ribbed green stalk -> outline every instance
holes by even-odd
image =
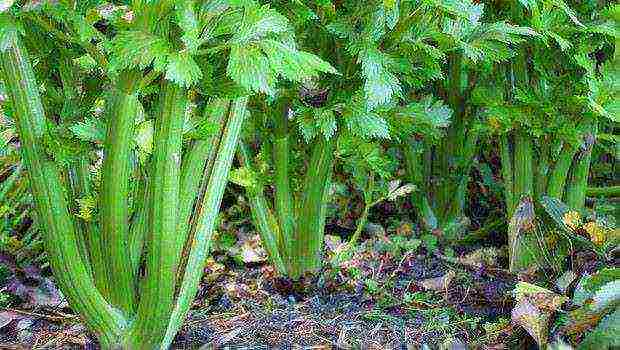
[[[292,252],[291,239],[295,230],[295,212],[293,206],[293,195],[290,188],[289,169],[289,137],[287,109],[285,103],[280,103],[274,119],[275,124],[273,146],[274,180],[275,213],[278,220],[282,238],[283,255],[286,260],[290,259]],[[290,265],[290,260],[286,263]]]
[[[251,188],[246,189],[246,194],[250,203],[251,215],[261,238],[262,243],[270,257],[279,274],[286,275],[286,267],[281,252],[283,239],[280,232],[280,228],[277,220],[268,204],[263,191],[263,187],[259,185],[261,187],[255,189]],[[239,163],[242,167],[251,167],[251,159],[249,150],[243,140],[240,140],[238,145],[237,156]]]
[[[94,218],[81,220],[76,224],[78,244],[81,250],[81,256],[83,260],[88,265],[89,271],[100,291],[105,287],[107,280],[107,273],[103,261],[98,237],[93,237],[97,232],[95,223],[93,221]],[[89,164],[86,156],[81,156],[68,171],[68,176],[71,188],[72,197],[77,199],[84,198],[90,195],[90,179]],[[79,210],[78,203],[73,203],[76,210]],[[90,242],[95,243],[91,250]],[[93,238],[95,238],[95,242],[92,242]]]
[[[546,194],[546,189],[548,185],[549,172],[549,157],[550,147],[548,139],[545,138],[541,140],[540,152],[537,158],[537,164],[535,178],[535,198],[540,198],[541,196]]]
[[[551,172],[549,178],[546,192],[548,196],[561,200],[563,197],[564,189],[570,168],[575,154],[578,148],[568,144],[563,147],[562,151]]]
[[[165,334],[174,304],[176,274],[181,251],[175,249],[177,230],[177,222],[184,113],[186,104],[186,91],[171,83],[163,82],[160,104],[155,123],[154,145],[150,186],[150,210],[145,260],[146,270],[141,291],[141,297],[135,322],[127,339],[128,349],[154,349],[160,346]]]
[[[517,132],[515,137],[514,158],[514,195],[515,207],[514,212],[509,212],[512,224],[514,220],[521,220],[515,217],[520,216],[518,207],[529,206],[532,201],[533,191],[533,159],[532,155],[533,151],[531,138],[522,132]],[[532,252],[538,249],[533,240],[521,237],[521,233],[513,230],[509,230],[509,258],[511,271],[517,271],[531,263],[532,263]]]
[[[409,143],[404,143],[402,149],[408,178],[410,182],[416,185],[416,190],[412,193],[411,198],[412,203],[416,208],[421,219],[427,230],[434,230],[438,228],[438,221],[433,210],[430,205],[426,196],[424,182],[423,146],[414,140],[410,140]]]
[[[504,134],[500,136],[500,153],[502,169],[502,174],[504,186],[504,194],[506,205],[507,213],[507,217],[511,218],[514,211],[516,207],[516,203],[515,199],[513,177],[513,162],[509,144],[508,135]]]
[[[38,222],[44,233],[44,239],[49,260],[58,285],[74,310],[80,314],[88,325],[100,339],[103,348],[108,348],[119,340],[124,324],[122,316],[107,303],[94,284],[83,261],[75,258],[80,254],[74,228],[60,174],[53,162],[49,161],[45,151],[44,139],[46,132],[46,123],[36,80],[25,49],[20,42],[16,30],[6,17],[2,23],[4,32],[3,45],[0,49],[0,69],[13,108],[15,120],[20,139],[22,157],[29,174],[31,188],[38,216]]]
[[[453,112],[453,117],[447,132],[446,136],[442,142],[437,155],[439,159],[438,166],[439,183],[435,190],[437,203],[434,210],[437,215],[441,226],[449,221],[453,213],[454,196],[460,185],[460,179],[455,176],[455,172],[462,170],[459,168],[463,154],[465,143],[465,132],[464,128],[466,123],[462,98],[462,53],[453,53],[448,56],[448,78],[446,82],[446,86],[447,102]]]
[[[129,74],[126,78],[122,78],[110,94],[107,107],[108,126],[104,150],[104,160],[102,170],[101,196],[100,207],[102,237],[106,263],[109,270],[109,301],[128,314],[133,313],[136,299],[135,286],[135,275],[128,267],[130,266],[129,241],[129,212],[128,208],[129,192],[129,182],[131,175],[131,169],[130,158],[133,146],[134,122],[137,111],[138,103],[137,95],[133,85],[136,78],[133,74]]]
[[[368,219],[369,211],[372,205],[372,196],[374,191],[375,183],[374,174],[371,175],[368,181],[367,187],[364,194],[364,208],[362,214],[357,222],[356,229],[350,239],[349,244],[352,248],[356,244],[366,224]]]
[[[533,197],[533,149],[531,137],[522,132],[517,132],[515,137],[514,158],[514,192],[516,201],[520,201],[522,197],[526,196]]]
[[[569,183],[567,184],[565,196],[565,203],[570,207],[577,210],[581,210],[584,207],[589,174],[592,155],[592,150],[595,139],[593,134],[588,134],[585,138],[584,143],[585,149],[577,155],[577,159],[572,172]]]
[[[620,186],[610,186],[608,187],[588,187],[586,191],[586,195],[590,197],[605,197],[609,198],[620,197]]]
[[[234,155],[242,124],[247,114],[247,97],[240,97],[233,101],[228,117],[223,121],[225,128],[223,129],[212,166],[206,167],[201,182],[201,193],[203,197],[198,199],[192,218],[193,222],[183,253],[186,258],[183,263],[181,272],[183,276],[182,283],[178,292],[173,312],[168,325],[164,339],[160,348],[165,350],[169,347],[189,309],[197,291],[203,268],[211,243],[214,226],[219,210],[224,190]]]
[[[294,279],[298,279],[303,274],[317,268],[320,264],[321,245],[323,241],[325,205],[325,192],[330,181],[329,176],[332,170],[334,141],[320,137],[314,144],[312,154],[306,173],[301,201],[298,214],[298,224],[293,236],[291,261],[289,271],[289,276]]]
[[[195,201],[202,195],[199,193],[202,177],[197,175],[203,173],[206,168],[212,168],[220,140],[219,138],[225,126],[223,122],[230,106],[230,101],[226,99],[217,99],[210,106],[206,108],[204,118],[220,126],[219,132],[213,134],[207,139],[195,140],[186,153],[184,157],[181,172],[181,185],[179,204],[179,216],[177,232],[177,245],[178,249],[182,250],[187,240],[189,234],[190,220]]]
[[[460,151],[458,171],[458,176],[456,177],[455,190],[451,204],[448,208],[449,208],[447,219],[450,222],[464,216],[464,211],[467,199],[468,191],[468,185],[470,178],[470,174],[477,148],[478,134],[475,130],[471,130],[467,138],[463,143],[463,147]]]
[[[129,241],[128,246],[130,258],[130,268],[133,272],[134,276],[138,276],[145,243],[145,238],[147,234],[150,214],[150,190],[149,192],[150,184],[149,174],[140,174],[139,183],[139,189],[134,200],[134,213],[131,222],[129,232]],[[136,278],[135,289],[139,295],[139,282]]]

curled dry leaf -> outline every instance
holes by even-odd
[[[548,333],[549,321],[552,316],[568,298],[538,286],[524,282],[519,282],[513,292],[516,300],[516,304],[512,311],[512,323],[524,328],[536,342],[540,348],[544,348],[548,341]]]
[[[395,180],[394,182],[390,182],[390,187],[389,192],[387,198],[388,200],[393,201],[400,197],[404,196],[412,192],[416,189],[416,186],[412,184],[406,184],[402,186],[394,188],[393,189]],[[397,187],[399,183],[398,179],[395,184]]]
[[[449,270],[445,275],[433,278],[431,278],[420,281],[420,285],[425,289],[440,292],[446,291],[452,281],[456,275],[455,271]]]

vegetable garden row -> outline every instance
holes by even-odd
[[[580,310],[595,319],[613,318],[618,331],[618,207],[605,214],[593,209],[593,198],[618,198],[618,131],[620,68],[618,49],[620,6],[601,1],[535,0],[490,1],[466,0],[336,0],[298,1],[212,0],[103,2],[98,0],[22,1],[0,0],[0,115],[2,119],[0,204],[15,223],[30,215],[40,231],[56,284],[104,349],[168,349],[192,305],[215,238],[223,195],[229,181],[247,202],[252,224],[277,274],[294,282],[317,273],[326,265],[351,260],[377,209],[386,203],[409,204],[416,235],[431,235],[447,246],[474,232],[471,227],[500,231],[507,245],[506,269],[515,276],[536,267],[555,277],[562,274],[575,250],[588,250],[606,266],[597,282],[608,296]],[[324,255],[326,224],[339,214],[332,211],[340,184],[355,191],[349,198],[359,209],[349,235],[329,262]],[[531,285],[521,285],[516,299],[553,292]],[[475,186],[481,175],[492,196]],[[495,195],[497,207],[480,202]],[[557,310],[558,298],[541,308]],[[542,348],[547,342],[530,332]],[[12,226],[5,235],[20,231]]]

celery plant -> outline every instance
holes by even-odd
[[[374,173],[386,157],[380,156],[382,149],[376,140],[411,136],[414,130],[433,132],[446,125],[446,116],[442,108],[437,120],[415,113],[420,109],[416,102],[401,104],[402,86],[396,74],[401,74],[410,81],[416,79],[416,73],[405,64],[398,66],[394,57],[415,62],[410,47],[400,46],[412,28],[412,19],[423,21],[414,14],[423,6],[419,4],[372,1],[368,2],[347,2],[339,4],[319,3],[310,5],[282,4],[284,11],[299,13],[297,25],[306,35],[302,44],[323,56],[332,58],[340,75],[307,81],[300,87],[282,86],[272,104],[256,106],[254,113],[266,117],[258,118],[238,156],[241,166],[234,174],[233,180],[246,188],[255,223],[271,258],[279,272],[295,279],[318,268],[320,263],[332,165],[354,162],[358,177],[365,180],[355,182],[361,190],[369,193],[375,190],[362,183],[374,178]],[[377,159],[364,159],[354,154],[353,143],[365,150],[372,149]],[[269,205],[269,190],[273,186],[273,205]],[[375,199],[369,199],[367,205],[371,205]],[[424,103],[435,103],[428,98]]]
[[[115,7],[103,13],[87,5],[47,2],[25,9],[15,5],[0,16],[0,70],[21,144],[21,150],[51,266],[57,282],[72,307],[97,336],[103,349],[168,349],[189,310],[197,290],[242,124],[248,117],[248,99],[255,92],[270,93],[279,77],[297,82],[333,69],[329,64],[308,53],[299,51],[292,45],[293,31],[287,19],[274,10],[251,1],[238,2],[136,1],[129,7]],[[327,178],[327,148],[317,154],[321,178]],[[308,210],[319,210],[315,191],[305,202]],[[34,33],[54,36],[57,41],[37,41]],[[103,101],[105,114],[92,109]],[[105,19],[106,26],[94,26],[94,21]],[[309,187],[316,188],[315,178],[309,178]],[[209,105],[200,114],[197,105]],[[301,73],[291,68],[303,66]],[[31,59],[30,50],[38,59]]]
[[[304,179],[293,185],[291,177],[289,134],[286,111],[279,109],[280,115],[275,115],[276,125],[272,146],[273,152],[274,176],[273,180],[274,194],[274,206],[270,206],[266,198],[264,185],[257,175],[255,162],[250,149],[245,143],[239,143],[238,158],[241,168],[234,173],[233,181],[245,186],[251,205],[252,214],[264,244],[277,270],[282,274],[297,279],[307,272],[313,271],[320,267],[321,250],[323,241],[327,192],[329,187],[334,157],[334,140],[319,138],[303,148],[310,154],[306,160],[305,175],[297,175]]]
[[[566,5],[557,3],[533,2],[524,7],[516,3],[506,9],[514,22],[531,27],[537,34],[537,39],[521,45],[509,65],[495,67],[495,75],[494,86],[504,86],[504,92],[487,99],[484,111],[492,131],[498,133],[508,219],[521,214],[514,212],[525,203],[546,195],[567,201],[572,208],[582,209],[584,205],[592,151],[595,140],[598,120],[612,115],[605,109],[614,93],[614,87],[604,81],[610,76],[609,63],[597,62],[593,58],[595,52],[609,52],[613,46],[610,33],[593,30],[606,18],[596,18],[587,23],[582,23],[579,18],[588,18],[595,9],[584,7],[579,15]],[[526,241],[514,230],[510,230],[509,237],[511,271],[523,270],[532,264],[532,252],[538,249],[535,240]],[[563,32],[554,32],[562,26],[574,28]],[[542,23],[554,23],[552,27]],[[565,105],[556,102],[565,100]],[[520,220],[514,217],[511,222]]]
[[[421,3],[408,2],[392,7],[385,5],[374,13],[367,5],[365,9],[353,7],[356,15],[366,15],[363,20],[362,34],[348,20],[337,20],[333,27],[335,33],[360,45],[352,47],[359,50],[358,57],[365,78],[364,91],[368,104],[383,112],[391,109],[393,117],[388,119],[391,137],[401,147],[409,182],[415,183],[417,189],[412,195],[412,201],[427,229],[439,231],[463,220],[470,170],[474,163],[479,137],[484,128],[480,124],[480,106],[474,103],[474,92],[481,84],[493,63],[506,62],[513,52],[513,47],[535,35],[531,29],[514,25],[502,19],[494,18],[484,5],[470,1],[430,1]],[[378,44],[378,49],[368,43]]]

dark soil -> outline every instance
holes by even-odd
[[[403,349],[426,345],[451,344],[451,348],[462,346],[486,347],[500,344],[504,346],[518,338],[508,322],[512,305],[510,293],[515,283],[515,277],[504,270],[491,266],[471,267],[448,261],[421,248],[415,253],[407,252],[400,256],[392,256],[388,253],[378,253],[370,245],[377,243],[368,240],[351,262],[358,272],[356,276],[349,275],[351,270],[327,268],[316,276],[296,283],[275,277],[272,268],[267,265],[249,267],[236,265],[222,255],[207,264],[202,286],[193,308],[173,344],[173,349],[243,348],[248,349],[336,348],[347,349]],[[25,349],[97,349],[96,343],[69,310],[56,310],[44,308],[16,311],[22,315],[0,329],[0,349],[20,349],[19,344]],[[444,290],[427,290],[421,284],[422,280],[444,276],[450,272],[455,276]],[[499,325],[494,333],[490,333],[483,327],[489,324]],[[369,280],[375,281],[373,289],[369,287]]]

